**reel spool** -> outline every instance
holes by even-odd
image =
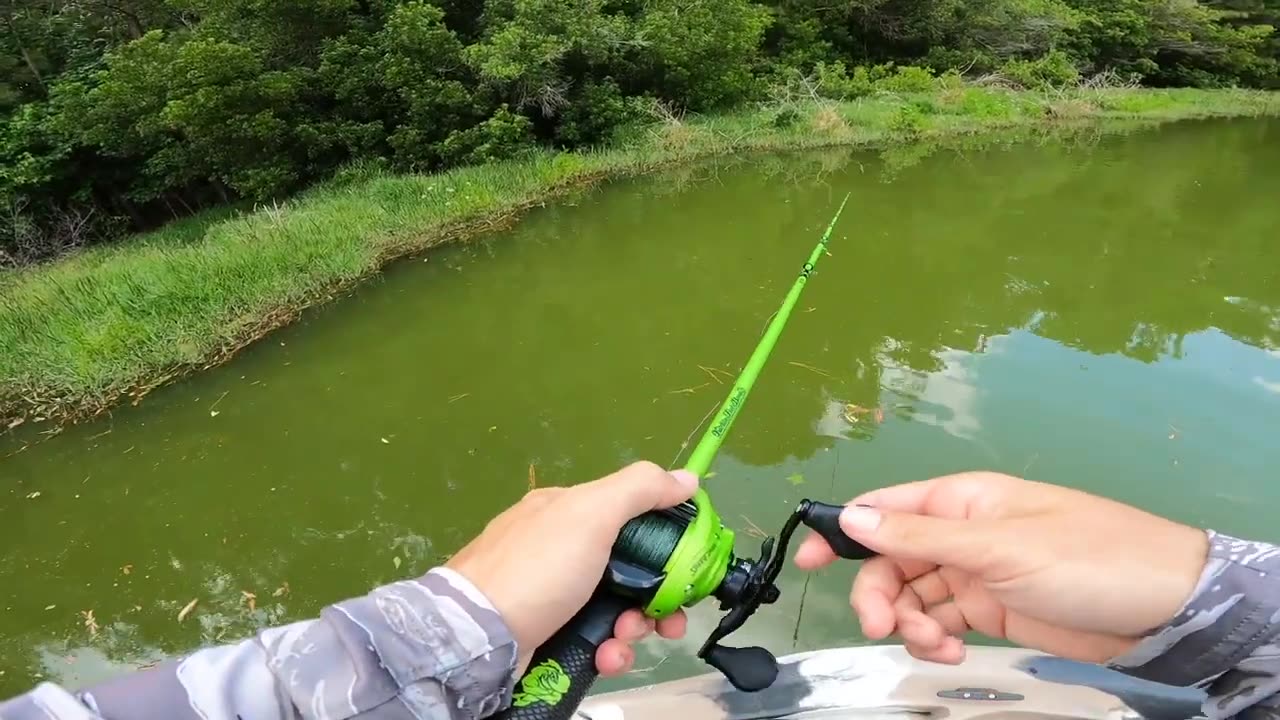
[[[744,692],[756,692],[771,686],[778,674],[778,665],[773,653],[762,647],[730,647],[719,642],[742,626],[762,605],[777,602],[781,593],[775,583],[793,533],[802,524],[821,534],[841,558],[863,560],[875,554],[842,534],[837,519],[844,507],[803,499],[777,536],[764,539],[758,559],[737,558],[733,552],[734,532],[723,525],[704,491],[700,489],[692,500],[670,509],[649,512],[625,524],[616,541],[605,574],[593,597],[579,613],[538,650],[516,688],[511,707],[499,716],[505,720],[569,720],[598,676],[594,661],[598,646],[611,637],[618,617],[629,608],[641,608],[646,616],[659,619],[714,596],[726,613],[696,655],[721,672],[732,686]]]

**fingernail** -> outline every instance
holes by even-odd
[[[860,505],[845,508],[840,515],[840,524],[847,534],[863,534],[875,532],[881,522],[882,516],[880,512],[868,506]]]
[[[698,480],[696,475],[692,472],[686,469],[679,469],[671,471],[671,474],[676,480],[682,484],[692,488],[696,488]]]

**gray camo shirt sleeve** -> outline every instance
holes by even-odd
[[[1109,666],[1131,676],[1172,685],[1203,687],[1208,694],[1202,710],[1209,720],[1235,717],[1244,720],[1280,719],[1280,545],[1239,539],[1208,530],[1210,553],[1195,589],[1176,617],[1150,633],[1129,652],[1108,662]]]
[[[264,630],[240,643],[203,649],[152,668],[74,693],[52,683],[42,683],[27,693],[0,704],[0,719],[11,720],[479,720],[507,707],[515,680],[518,653],[515,641],[493,606],[465,578],[446,568],[436,568],[419,578],[385,585],[365,595],[326,607],[319,618]]]

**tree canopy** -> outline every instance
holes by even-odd
[[[510,156],[536,143],[572,148],[600,143],[656,105],[686,111],[713,111],[763,97],[771,83],[792,73],[823,74],[852,83],[845,70],[914,64],[939,72],[1000,73],[1026,85],[1051,84],[1110,70],[1151,86],[1276,86],[1280,42],[1274,32],[1279,0],[580,0],[5,0],[0,7],[0,261],[29,261],[208,207],[239,200],[261,202],[293,192],[354,161],[367,161],[410,172]]]

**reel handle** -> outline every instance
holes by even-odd
[[[602,589],[572,619],[536,651],[525,673],[515,687],[511,707],[493,717],[503,720],[570,720],[597,678],[596,653],[601,644],[612,637],[617,620],[624,611],[636,606],[635,601]]]
[[[846,507],[810,500],[804,500],[798,509],[803,523],[822,537],[839,557],[850,560],[864,560],[874,557],[877,553],[848,537],[840,527],[839,516]]]

